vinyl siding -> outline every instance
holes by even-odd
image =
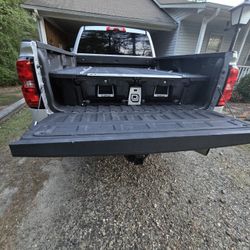
[[[246,42],[241,55],[240,54],[239,62],[238,60],[239,65],[244,65],[246,61],[248,56],[249,56],[250,50],[250,33],[249,35]],[[249,64],[248,66],[250,66]]]
[[[157,56],[161,56],[172,55],[174,54],[175,42],[175,40],[176,32],[156,32],[151,34]]]
[[[201,52],[204,53],[206,52],[207,45],[211,34],[219,34],[223,36],[223,38],[222,43],[220,48],[220,52],[224,52],[228,51],[234,35],[234,30],[225,31],[226,26],[226,22],[227,21],[223,22],[216,20],[208,24],[203,43],[202,50]],[[242,53],[239,59],[239,64],[244,64],[245,61],[248,53],[250,49],[250,35],[249,35],[245,45]],[[245,33],[245,29],[243,28],[237,40],[237,42],[235,48],[236,51],[239,51],[243,37]]]
[[[178,28],[172,32],[168,32],[164,35],[163,36],[159,34],[157,39],[157,37],[156,36],[155,43],[157,48],[156,51],[160,52],[156,54],[163,56],[166,55],[175,55],[178,47],[177,43],[178,41],[179,33],[181,28],[181,24],[182,20],[196,12],[194,11],[196,10],[186,9],[169,9],[165,12],[169,15],[178,23]]]
[[[202,15],[198,18],[195,10],[179,9],[170,9],[166,12],[179,24],[177,29],[171,32],[158,32],[153,35],[153,40],[155,45],[156,51],[157,56],[172,55],[177,55],[194,54],[196,47],[201,26],[202,20]],[[234,30],[225,30],[227,26],[227,21],[220,18],[217,18],[208,24],[205,35],[202,47],[201,53],[205,53],[210,36],[213,33],[222,35],[223,37],[222,43],[220,48],[220,52],[226,52],[229,48],[234,34]],[[239,64],[243,65],[250,50],[250,34],[249,36],[243,50],[241,57],[239,59]],[[243,27],[243,29],[239,36],[238,41],[236,44],[235,50],[239,50],[240,46],[245,31]],[[192,18],[194,14],[196,18]],[[188,20],[184,19],[187,18]]]
[[[178,55],[192,54],[195,53],[195,50],[198,39],[199,34],[201,25],[201,22],[192,22],[183,20],[180,24],[179,29],[179,33],[177,33],[176,42],[175,54]],[[220,48],[220,52],[226,52],[229,48],[234,34],[234,30],[225,30],[227,25],[226,21],[216,20],[215,20],[208,24],[205,35],[202,47],[201,53],[205,53],[210,36],[213,33],[222,35],[223,37],[222,43]],[[250,50],[250,35],[249,35],[245,45],[242,53],[239,59],[239,64],[244,64],[247,56]],[[244,27],[238,38],[235,48],[237,52],[240,48],[240,46],[243,39],[245,32]]]
[[[222,22],[223,21],[214,21],[210,23],[209,23],[207,27],[205,35],[201,52],[204,53],[206,52],[207,47],[211,34],[217,34],[222,36],[223,37],[222,42],[220,49],[220,52],[223,52],[228,51],[230,45],[232,40],[233,34],[234,33],[230,30],[231,31],[225,31],[226,25],[227,25],[226,21]]]
[[[197,12],[193,9],[168,9],[166,12],[177,22],[179,22],[186,18],[186,17],[191,15]]]
[[[180,25],[179,32],[177,36],[177,40],[175,54],[178,55],[191,54],[195,53],[195,50],[199,34],[201,24],[192,22],[182,21]]]

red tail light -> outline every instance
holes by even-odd
[[[19,80],[23,85],[22,84],[22,89],[23,95],[28,106],[32,108],[37,108],[39,104],[39,99],[40,99],[36,86],[35,80],[33,63],[29,60],[25,59],[19,59],[16,64]]]
[[[224,90],[218,104],[218,106],[225,106],[226,103],[231,99],[235,84],[237,81],[239,73],[239,69],[236,67],[231,67],[229,71],[229,73]]]
[[[124,27],[115,27],[107,26],[106,29],[106,31],[114,31],[118,32],[118,31],[122,32],[126,32],[126,28]]]

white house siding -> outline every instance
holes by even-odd
[[[154,43],[156,50],[156,54],[161,56],[166,55],[178,55],[191,54],[195,53],[195,50],[199,34],[201,23],[183,20],[179,22],[179,26],[178,27],[175,31],[162,33],[162,32],[153,33],[152,35]]]
[[[175,38],[176,34],[175,30],[174,32],[155,32],[151,34],[157,56],[173,55],[174,54],[175,42]]]
[[[228,51],[231,41],[232,41],[233,33],[232,31],[225,31],[227,25],[226,21],[218,20],[216,22],[216,20],[208,24],[205,35],[203,43],[201,52],[205,53],[207,48],[208,42],[211,34],[217,34],[223,36],[223,38],[222,43],[220,48],[220,52],[223,52]]]
[[[238,60],[239,65],[244,65],[245,62],[249,54],[250,50],[250,34],[249,34],[244,47],[239,59],[239,62]],[[238,52],[240,49],[241,43],[246,32],[247,27],[243,27],[240,33],[237,41],[239,41],[236,44],[235,48]]]
[[[183,20],[180,25],[179,32],[178,32],[176,45],[175,52],[176,55],[180,55],[191,54],[195,53],[195,49],[196,47],[200,29],[201,25],[201,23],[197,23]]]
[[[193,9],[186,9],[182,8],[184,9],[169,9],[165,10],[167,14],[168,14],[177,22],[179,22],[183,20],[187,17],[193,14],[197,13],[197,10]]]
[[[152,33],[152,36],[153,40],[156,50],[156,54],[157,56],[174,55],[176,54],[177,42],[180,26],[181,21],[190,15],[196,12],[195,10],[189,9],[167,9],[169,10],[165,10],[166,14],[170,16],[178,23],[178,27],[176,30],[169,32],[158,32]]]
[[[176,30],[169,32],[156,32],[152,34],[153,40],[156,48],[156,52],[157,56],[180,55],[191,54],[195,53],[195,50],[197,43],[202,21],[202,14],[197,14],[197,10],[191,9],[167,9],[166,12],[169,15],[178,23],[178,27]],[[234,34],[234,30],[226,30],[228,20],[224,20],[219,16],[209,23],[207,27],[202,47],[201,53],[205,53],[210,36],[212,33],[222,35],[223,37],[222,43],[220,48],[220,52],[226,52],[229,48]],[[239,64],[243,65],[245,62],[250,50],[250,33],[247,40],[240,58],[239,59]],[[235,50],[239,50],[243,36],[245,32],[244,27],[239,36],[238,41],[235,46]]]
[[[235,33],[232,30],[224,32],[224,34],[222,33],[224,35],[223,38],[222,44],[220,50],[220,52],[224,52],[228,51],[232,41],[234,34]],[[214,30],[217,31],[217,29]],[[208,40],[207,41],[208,43]]]
[[[249,35],[246,42],[241,55],[238,62],[239,65],[245,65],[245,63],[247,59],[250,54],[250,35]],[[246,65],[249,66],[250,66],[250,65]]]
[[[215,18],[215,21],[211,22],[207,27],[201,52],[204,53],[206,52],[207,45],[211,34],[218,34],[223,36],[223,38],[222,43],[220,48],[220,52],[224,52],[228,51],[234,35],[234,30],[225,30],[226,26],[226,21],[216,20]],[[247,40],[242,53],[239,59],[239,64],[244,64],[245,61],[249,51],[250,51],[250,34]],[[239,51],[245,30],[244,28],[238,37],[237,42],[235,48],[236,51]]]
[[[169,45],[167,47],[166,51],[166,55],[176,55],[178,52],[178,50],[180,34],[181,29],[183,20],[189,16],[196,13],[197,11],[193,9],[167,9],[169,10],[165,10],[167,14],[171,16],[178,24],[178,28],[175,31],[171,32],[172,36],[168,41],[169,41]]]

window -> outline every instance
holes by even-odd
[[[219,52],[221,47],[223,36],[215,34],[211,34],[210,36],[206,50],[207,53],[214,53]]]
[[[152,52],[150,43],[148,38],[146,34],[140,34],[123,32],[115,31],[85,31],[82,35],[79,46],[78,53],[82,53],[105,54],[122,55],[145,56],[152,57]]]

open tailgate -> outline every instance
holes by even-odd
[[[10,144],[10,148],[13,156],[78,156],[127,154],[143,154],[204,149],[250,143],[250,124],[212,111],[196,109],[193,107],[159,105],[145,106],[127,106],[89,106],[81,108],[81,112],[55,113],[42,121],[25,133],[19,141]]]

